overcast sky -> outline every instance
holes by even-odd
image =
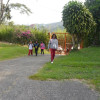
[[[10,0],[10,3],[22,3],[26,5],[26,6],[30,8],[33,13],[29,15],[30,16],[24,14],[20,14],[19,11],[13,10],[12,11],[12,22],[13,20],[15,24],[29,24],[27,25],[33,24],[37,24],[35,23],[40,24],[46,24],[50,23],[59,22],[62,20],[62,13],[61,13],[65,4],[69,2],[67,1],[71,1],[69,0]],[[83,2],[86,0],[77,0]]]

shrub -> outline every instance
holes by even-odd
[[[21,25],[23,26],[13,26],[1,25],[0,30],[0,41],[2,41],[14,43],[22,44],[23,45],[29,43],[30,39],[32,42],[36,42],[34,41],[38,40],[39,44],[42,40],[46,45],[46,47],[48,43],[48,39],[49,39],[47,34],[48,32],[44,29],[40,30],[36,28],[32,29],[34,28],[30,28],[27,26]]]
[[[20,30],[16,30],[16,41],[22,44],[27,44],[32,38],[33,37],[30,30],[24,31],[26,32],[21,32]]]
[[[13,42],[14,40],[13,35],[14,37],[14,32],[13,34],[14,30],[14,27],[7,26],[1,25],[0,28],[0,41]]]

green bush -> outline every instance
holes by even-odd
[[[1,25],[0,28],[0,41],[13,42],[14,42],[14,32],[13,34],[14,30],[14,27],[7,26]]]
[[[47,47],[48,42],[48,38],[49,40],[48,35],[46,29],[42,29],[40,30],[36,28],[30,28],[27,26],[22,25],[20,26],[15,26],[1,25],[0,28],[0,41],[2,41],[14,43],[23,44],[21,45],[29,43],[30,39],[32,42],[36,42],[34,41],[38,40],[39,44],[42,40],[46,45]],[[28,34],[28,31],[30,31],[30,34]]]

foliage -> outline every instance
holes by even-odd
[[[70,1],[69,3],[64,6],[63,13],[63,19],[62,17],[63,21],[63,24],[64,26],[71,35],[72,35],[74,49],[75,47],[75,43],[76,44],[80,43],[84,38],[86,36],[91,32],[91,29],[93,29],[95,25],[95,23],[93,19],[92,15],[89,11],[82,3],[75,1]],[[77,48],[78,48],[78,44],[76,47]]]
[[[28,15],[33,12],[31,12],[31,11],[26,5],[18,3],[12,3],[9,5],[10,9],[15,9],[20,10],[21,15],[22,14],[26,14]]]
[[[49,37],[48,39],[48,34],[46,33],[48,33],[46,29],[43,29],[39,30],[36,28],[30,28],[27,26],[21,25],[23,26],[19,25],[21,26],[14,26],[10,25],[12,26],[5,25],[1,25],[0,28],[0,41],[4,41],[13,43],[26,44],[31,40],[32,42],[36,42],[34,41],[38,40],[39,44],[42,40],[46,45],[47,47],[48,41]]]
[[[29,43],[29,42],[32,38],[32,34],[31,34],[30,30],[28,30],[24,32],[20,32],[20,30],[18,30],[14,31],[18,34],[14,34],[16,35],[17,42],[18,41],[24,44]],[[19,32],[18,33],[18,31],[19,31]]]
[[[14,22],[13,21],[9,21],[11,22],[8,22],[9,27],[10,26],[14,26]]]
[[[69,79],[81,79],[79,80],[83,79],[87,80],[87,82],[93,85],[95,85],[96,89],[100,91],[100,47],[89,47],[91,48],[86,48],[82,49],[79,51],[75,51],[71,52],[68,56],[61,56],[57,58],[54,60],[54,64],[49,63],[51,62],[46,63],[42,69],[40,69],[40,71],[34,75],[30,76],[30,79],[39,80],[48,80],[52,79],[56,80]]]
[[[0,3],[0,24],[2,24],[6,19],[9,20],[11,19],[11,9],[12,9],[20,10],[20,13],[24,14],[24,13],[28,14],[32,12],[31,11],[26,5],[18,3],[13,3],[9,4],[10,0],[7,0],[6,4],[3,3],[3,0],[1,0]]]
[[[34,35],[33,41],[36,42],[34,41],[38,41],[38,43],[44,42],[46,46],[47,47],[49,39],[48,34],[47,35],[48,31],[44,28],[42,29],[38,29],[35,27],[34,29],[30,29],[32,34],[33,35]]]
[[[95,21],[97,23],[96,32],[92,32],[90,35],[92,35],[93,41],[92,45],[94,43],[96,45],[100,44],[100,0],[86,0],[85,3],[86,6],[92,14]]]
[[[52,32],[61,33],[66,33],[66,29],[62,29],[58,28]]]
[[[92,32],[89,34],[84,38],[83,47],[93,46],[94,44],[94,42],[95,32]]]
[[[5,25],[1,25],[0,28],[0,41],[15,42],[14,41],[14,32],[13,34],[14,30],[14,27],[12,27]]]

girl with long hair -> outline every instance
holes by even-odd
[[[58,46],[58,42],[56,34],[53,34],[52,36],[52,40],[51,38],[48,44],[48,49],[50,49],[51,53],[51,62],[52,64],[55,56],[55,51],[57,50]]]

